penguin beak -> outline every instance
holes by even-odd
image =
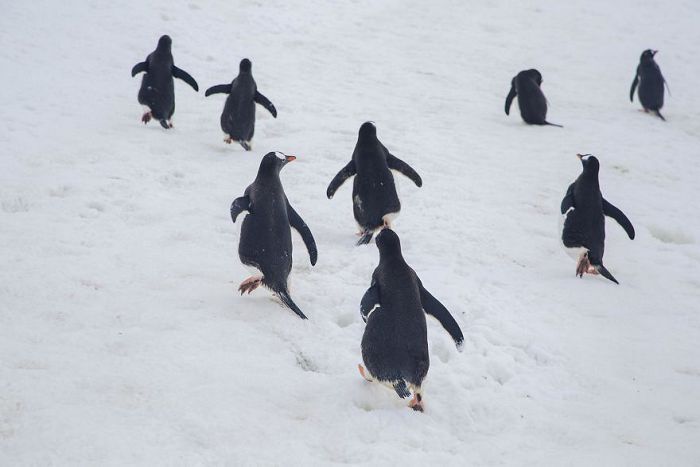
[[[296,156],[290,155],[285,155],[286,163],[292,162],[292,161],[296,160]]]
[[[576,154],[576,157],[580,160],[582,160],[583,156],[582,154]]]
[[[658,50],[652,50],[652,56],[655,56],[658,52]]]

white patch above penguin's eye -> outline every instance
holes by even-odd
[[[586,154],[581,157],[581,160],[585,161],[590,160],[588,159],[592,156],[590,154]]]
[[[274,151],[275,156],[279,159],[282,160],[286,160],[286,155],[283,153],[279,151]]]

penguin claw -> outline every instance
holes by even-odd
[[[420,394],[416,393],[413,397],[409,403],[409,407],[413,409],[415,411],[424,412],[424,410],[422,402],[422,397]]]
[[[152,119],[152,115],[150,111],[145,113],[144,113],[141,120],[144,124],[146,124]]]
[[[592,267],[589,261],[587,252],[581,255],[577,264],[576,272],[576,276],[582,278],[584,273],[589,272]]]
[[[262,282],[263,278],[262,276],[251,276],[242,282],[239,287],[238,290],[242,296],[246,292],[249,294],[260,286]]]
[[[228,137],[225,137],[223,141],[227,144],[231,144],[233,141],[233,140],[230,136],[226,136]]]

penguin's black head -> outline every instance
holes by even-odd
[[[289,162],[296,160],[296,157],[292,155],[286,155],[280,152],[269,152],[262,159],[259,170],[259,174],[278,174],[281,169]]]
[[[252,64],[250,60],[246,58],[242,59],[239,65],[239,71],[242,72],[250,72],[252,67]]]
[[[640,61],[653,61],[655,55],[658,51],[659,50],[655,50],[647,49],[641,54]]]
[[[162,35],[164,36],[161,36],[158,42],[157,49],[160,50],[166,51],[170,51],[172,42],[171,38],[167,35]]]
[[[388,228],[384,228],[376,237],[376,243],[378,248],[380,252],[380,256],[396,254],[397,253],[401,254],[401,249],[400,240],[397,234],[392,230]]]
[[[376,138],[376,128],[373,122],[369,121],[362,124],[359,131],[359,139],[372,138]]]
[[[599,170],[599,163],[598,159],[594,156],[590,154],[577,154],[577,156],[581,161],[583,168],[584,173],[591,174],[597,174]]]
[[[529,69],[531,70],[526,70],[528,77],[534,81],[539,85],[541,85],[543,81],[541,73],[536,69]]]

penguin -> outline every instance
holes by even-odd
[[[505,112],[508,116],[513,99],[518,96],[518,104],[522,118],[527,124],[542,125],[548,125],[558,127],[563,126],[546,121],[547,105],[547,101],[541,89],[542,79],[541,73],[535,69],[530,69],[519,72],[512,80],[510,92],[507,95],[505,103]]]
[[[155,51],[148,55],[145,61],[136,64],[132,69],[132,78],[139,73],[145,72],[138,95],[138,102],[149,109],[142,115],[142,121],[145,125],[154,117],[165,130],[173,127],[171,119],[175,108],[175,101],[173,77],[183,80],[198,92],[198,84],[187,72],[174,65],[171,49],[172,41],[168,35],[162,35],[159,40]]]
[[[429,368],[429,356],[425,312],[436,318],[453,339],[459,351],[463,348],[464,337],[458,324],[444,305],[426,290],[417,274],[404,260],[398,235],[389,228],[385,228],[377,235],[376,242],[379,252],[379,264],[373,273],[370,287],[361,299],[360,309],[361,315],[366,324],[361,343],[363,365],[359,364],[358,369],[362,377],[371,382],[377,381],[391,388],[403,399],[414,393],[408,406],[418,411],[423,411],[423,397],[422,384]]]
[[[365,122],[360,128],[357,142],[350,162],[333,178],[327,189],[327,197],[331,200],[337,190],[349,177],[356,175],[354,180],[352,196],[353,202],[353,212],[360,229],[358,245],[369,243],[375,231],[383,227],[390,227],[391,220],[397,216],[401,207],[397,193],[391,169],[398,171],[413,181],[418,187],[422,187],[422,179],[409,165],[391,154],[382,143],[378,140],[375,125],[371,122]]]
[[[600,188],[598,176],[600,164],[597,158],[589,154],[584,155],[576,154],[583,166],[583,171],[579,176],[568,188],[560,207],[563,218],[562,242],[567,251],[577,260],[576,275],[582,278],[584,273],[599,274],[617,284],[620,284],[605,267],[603,261],[605,234],[605,216],[612,217],[625,231],[631,240],[635,238],[635,231],[633,225],[622,211],[603,198]]]
[[[205,91],[205,97],[219,93],[228,94],[220,121],[222,130],[226,135],[223,141],[229,144],[236,140],[247,152],[251,150],[255,124],[255,103],[260,104],[270,112],[275,119],[277,115],[277,110],[270,100],[259,92],[252,74],[252,65],[250,59],[242,59],[239,65],[239,75],[229,84],[223,84],[212,86]]]
[[[648,49],[643,52],[640,57],[640,62],[637,68],[635,76],[630,89],[630,101],[633,102],[634,92],[638,85],[638,98],[645,112],[653,111],[661,120],[666,121],[660,112],[664,102],[664,86],[666,82],[657,63],[655,62],[654,57],[658,51]]]
[[[238,289],[242,296],[245,291],[249,294],[259,286],[263,285],[272,291],[282,302],[302,319],[308,319],[289,296],[288,279],[292,266],[292,254],[291,227],[297,230],[306,245],[312,266],[317,262],[317,250],[315,240],[308,226],[290,204],[286,196],[280,180],[280,170],[288,163],[295,160],[295,156],[289,155],[279,158],[275,152],[269,152],[262,158],[256,178],[246,189],[243,196],[234,200],[230,209],[231,218],[234,223],[241,212],[248,211],[242,223],[238,252],[241,262],[245,265],[259,270],[262,274],[249,277],[241,283]]]

